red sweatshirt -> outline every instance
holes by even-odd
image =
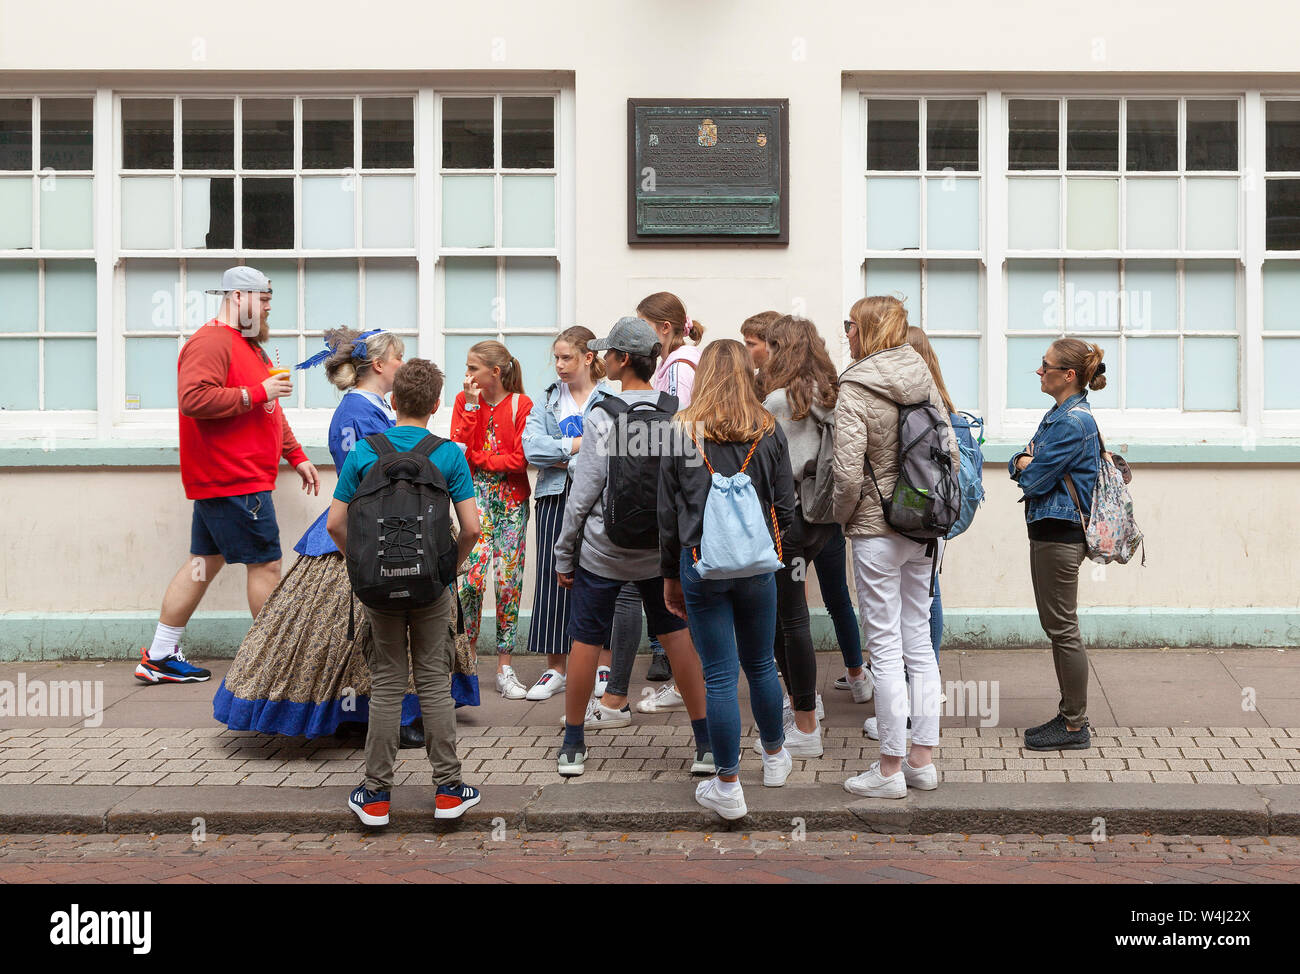
[[[456,395],[450,431],[450,439],[467,445],[466,458],[472,471],[483,470],[508,473],[507,481],[512,489],[511,499],[517,503],[526,502],[530,494],[526,460],[522,444],[522,435],[533,403],[526,395],[517,394],[514,422],[511,424],[511,395],[507,394],[495,407],[489,406],[481,395],[477,411],[467,411],[464,391]],[[498,449],[494,452],[486,450],[488,419],[494,419]]]
[[[272,365],[260,346],[242,336],[234,329],[214,318],[187,340],[178,357],[179,444],[181,474],[187,498],[196,499],[234,496],[274,489],[278,465],[282,456],[294,468],[308,459],[291,431],[278,401],[268,402],[264,383]],[[247,390],[250,406],[244,407],[241,387]]]

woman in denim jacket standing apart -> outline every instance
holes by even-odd
[[[1081,510],[1089,512],[1099,469],[1099,433],[1087,399],[1087,389],[1100,390],[1106,386],[1103,350],[1097,345],[1066,337],[1050,345],[1037,372],[1043,392],[1055,399],[1056,405],[1048,411],[1027,447],[1008,462],[1009,475],[1022,489],[1029,535],[1031,576],[1040,623],[1051,640],[1061,698],[1058,714],[1046,723],[1025,731],[1025,747],[1041,751],[1090,748],[1087,713],[1088,660],[1079,629],[1077,613],[1078,571],[1087,551],[1079,511],[1066,486],[1067,476],[1075,488]]]

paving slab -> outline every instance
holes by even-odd
[[[45,833],[68,832],[82,834],[102,833],[106,814],[113,805],[139,790],[134,787],[25,784],[21,785],[0,785],[0,833]]]

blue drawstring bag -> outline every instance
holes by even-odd
[[[770,533],[751,478],[744,472],[760,440],[754,441],[739,471],[730,477],[723,476],[713,469],[693,433],[692,438],[711,475],[711,484],[704,511],[701,543],[694,553],[694,567],[702,579],[711,580],[749,577],[774,572],[783,568],[780,551],[780,531],[776,521],[774,507],[771,511],[772,529]]]

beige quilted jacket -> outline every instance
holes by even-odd
[[[888,496],[892,495],[898,472],[898,403],[908,404],[929,400],[946,417],[947,413],[926,363],[910,345],[886,349],[853,363],[840,377],[840,391],[835,410],[834,492],[833,496],[834,516],[849,537],[875,537],[894,533],[885,520],[877,491],[864,468],[864,455],[868,454],[881,490]],[[958,442],[949,425],[948,438],[955,471],[961,469]]]

